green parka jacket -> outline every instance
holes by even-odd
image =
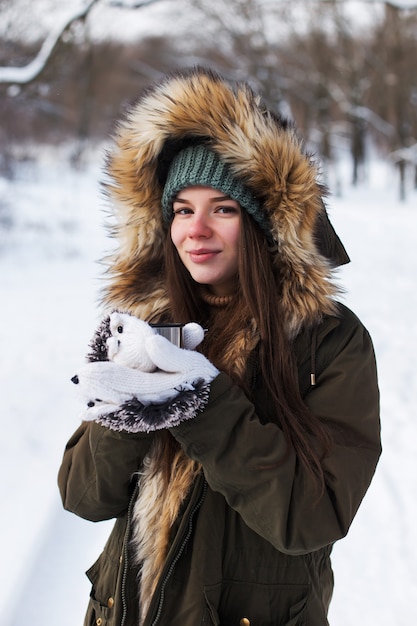
[[[189,456],[201,462],[204,472],[197,480],[186,503],[184,512],[172,534],[171,545],[162,576],[144,626],[238,626],[325,625],[333,584],[330,556],[332,544],[346,534],[372,478],[380,453],[377,380],[373,350],[369,335],[357,318],[343,306],[340,317],[327,317],[319,327],[316,357],[318,377],[315,387],[309,386],[311,360],[309,335],[301,334],[296,342],[299,366],[300,384],[307,406],[329,424],[334,440],[334,452],[325,460],[326,490],[321,496],[292,453],[288,451],[282,432],[276,425],[269,423],[267,393],[259,379],[256,386],[256,408],[224,373],[212,383],[209,405],[200,415],[170,430]],[[135,500],[135,475],[156,434],[120,434],[89,422],[83,424],[68,443],[59,476],[59,483],[65,508],[89,520],[97,521],[116,517],[117,521],[102,555],[88,573],[93,587],[85,626],[138,626],[137,572],[129,563],[129,503]]]
[[[332,268],[349,260],[328,219],[316,167],[289,124],[270,113],[246,84],[232,85],[214,73],[200,68],[168,77],[144,94],[117,128],[106,169],[106,188],[112,208],[111,232],[118,244],[107,261],[109,282],[104,299],[109,309],[126,311],[151,323],[169,317],[169,300],[164,279],[164,243],[167,232],[160,213],[164,174],[175,152],[190,141],[205,141],[259,198],[269,227],[271,255],[281,280],[280,299],[283,321],[297,359],[301,394],[310,410],[325,422],[334,440],[331,454],[324,460],[325,488],[321,494],[284,437],[265,381],[258,375],[256,347],[247,361],[247,376],[252,382],[252,400],[223,372],[211,384],[208,405],[195,417],[169,430],[188,456],[202,466],[171,528],[167,556],[142,626],[325,626],[333,585],[330,555],[332,545],[347,532],[373,476],[380,453],[379,401],[375,360],[371,339],[362,324],[347,308],[336,303],[337,288],[332,280]],[[93,588],[84,626],[139,626],[138,573],[132,554],[132,517],[138,494],[138,475],[143,474],[144,461],[160,435],[116,432],[92,422],[84,422],[68,442],[59,474],[59,486],[65,508],[93,522],[116,518],[114,529],[98,561],[87,572]],[[310,386],[310,373],[316,373],[316,385]]]

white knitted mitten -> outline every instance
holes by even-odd
[[[185,349],[189,350],[193,350],[203,341],[204,337],[204,329],[198,324],[194,322],[191,322],[184,325],[182,331],[182,336]]]
[[[177,348],[163,337],[155,336],[152,341],[164,348],[174,349],[182,354],[173,360],[174,355],[170,355],[166,358],[159,354],[159,363],[167,365],[165,371],[144,372],[109,361],[99,361],[86,364],[80,367],[72,380],[78,387],[78,393],[88,403],[94,401],[117,406],[134,397],[144,404],[157,404],[164,403],[176,397],[179,392],[194,389],[197,383],[209,383],[218,375],[218,370],[200,353]]]
[[[147,323],[131,315],[124,313],[114,312],[110,314],[109,327],[111,335],[106,342],[108,359],[113,362],[140,370],[144,372],[151,372],[155,370],[155,366],[149,357],[145,348],[145,342],[147,338],[155,334],[155,330]]]
[[[209,385],[219,372],[203,354],[194,351],[178,348],[166,339],[156,334],[151,333],[144,339],[141,354],[146,353],[150,359],[147,366],[148,371],[143,371],[111,361],[100,360],[88,363],[79,368],[72,380],[77,386],[78,392],[89,408],[82,417],[86,420],[94,420],[116,430],[127,430],[131,432],[147,431],[170,427],[192,417],[204,407],[208,399]],[[137,363],[131,356],[136,352],[123,349],[119,354],[121,360]]]
[[[114,312],[109,315],[109,329],[110,335],[106,342],[108,359],[114,362],[143,371],[150,372],[156,369],[146,350],[145,343],[146,339],[151,336],[157,334],[155,329],[147,323],[127,313]],[[202,341],[204,337],[204,330],[199,324],[191,322],[183,326],[182,331],[183,344],[185,348],[191,350],[196,348]]]

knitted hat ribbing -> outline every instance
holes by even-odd
[[[270,228],[267,220],[261,209],[261,203],[240,179],[233,176],[228,165],[219,158],[217,154],[202,144],[195,146],[189,146],[177,154],[170,165],[161,201],[162,205],[163,218],[166,223],[170,223],[172,219],[172,203],[177,193],[187,187],[195,185],[209,186],[224,193],[237,202],[256,220],[263,230],[269,233]]]

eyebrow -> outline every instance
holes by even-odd
[[[215,202],[219,201],[228,200],[233,200],[230,195],[226,195],[222,196],[210,198],[210,201],[215,201]],[[190,201],[185,198],[176,198],[176,196],[173,200],[173,202],[187,203]]]

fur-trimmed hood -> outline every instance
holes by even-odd
[[[189,71],[172,74],[145,92],[118,125],[106,165],[106,190],[112,207],[113,219],[112,234],[119,240],[115,253],[107,259],[109,269],[109,281],[104,300],[111,307],[126,310],[148,321],[153,321],[168,311],[168,302],[162,270],[164,241],[166,233],[161,210],[161,198],[165,174],[174,154],[191,141],[207,141],[211,147],[262,201],[263,208],[271,226],[271,235],[276,243],[275,262],[280,266],[283,283],[282,295],[289,334],[297,333],[302,326],[318,320],[324,314],[334,312],[334,299],[337,289],[331,280],[332,268],[349,260],[343,247],[328,220],[323,200],[325,190],[319,181],[317,166],[306,152],[293,127],[266,109],[261,100],[245,83],[232,84],[210,70],[198,68]]]

